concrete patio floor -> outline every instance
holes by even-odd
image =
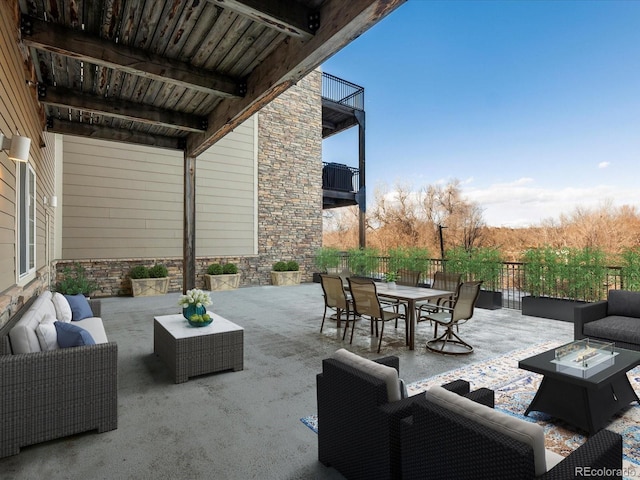
[[[203,375],[175,385],[167,368],[153,352],[153,316],[180,312],[177,293],[154,297],[123,297],[102,299],[102,315],[108,337],[119,345],[118,409],[119,429],[101,434],[90,432],[23,448],[20,454],[0,460],[0,478],[6,479],[252,479],[342,479],[338,472],[319,463],[317,459],[317,436],[300,422],[300,418],[316,411],[316,374],[320,372],[322,359],[343,347],[369,358],[393,354],[400,357],[400,373],[407,383],[549,340],[568,341],[573,340],[573,326],[569,323],[520,315],[520,311],[505,309],[491,311],[476,309],[473,319],[460,328],[460,336],[476,347],[473,354],[459,357],[445,356],[427,352],[424,345],[433,332],[427,324],[421,323],[416,334],[416,350],[410,352],[404,345],[404,325],[387,324],[381,354],[376,354],[377,338],[369,336],[369,323],[357,322],[353,345],[342,339],[342,330],[336,330],[335,321],[326,321],[323,333],[319,332],[323,310],[322,291],[319,283],[288,287],[261,286],[212,293],[213,304],[209,309],[244,327],[244,371]]]

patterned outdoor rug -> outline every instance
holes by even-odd
[[[543,376],[517,368],[518,361],[528,357],[556,347],[560,344],[551,342],[524,349],[515,351],[496,358],[457,369],[407,385],[408,395],[414,395],[424,391],[434,385],[441,385],[457,379],[464,379],[470,381],[472,389],[483,387],[489,388],[495,391],[495,408],[513,416],[542,425],[545,431],[546,447],[566,457],[586,440],[585,433],[557,420],[552,421],[551,417],[540,412],[531,412],[528,418],[523,413],[532,400]],[[640,474],[640,406],[633,402],[629,407],[614,417],[607,429],[623,435],[623,448],[625,476],[638,478]],[[640,394],[640,366],[627,373],[636,392]],[[317,415],[310,415],[300,420],[317,434]]]

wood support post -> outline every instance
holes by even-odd
[[[188,290],[195,288],[195,281],[196,277],[195,270],[195,242],[196,234],[195,230],[196,220],[195,210],[196,186],[195,178],[196,164],[196,158],[192,156],[188,156],[185,151],[184,164],[184,207],[183,230],[183,295]]]

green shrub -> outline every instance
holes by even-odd
[[[286,271],[297,271],[299,270],[299,266],[298,262],[291,260],[293,261],[288,261],[286,264]]]
[[[640,291],[640,248],[636,247],[631,247],[623,250],[621,254],[621,266],[622,288],[627,290]]]
[[[228,263],[223,266],[223,273],[226,274],[236,274],[238,273],[238,269],[236,265],[232,263]]]
[[[327,272],[327,268],[339,268],[341,260],[341,255],[340,250],[334,247],[322,247],[316,251],[315,257],[314,259],[316,267],[322,272]]]
[[[277,261],[273,266],[273,271],[279,271],[277,272],[287,271],[287,263],[283,261]]]
[[[149,269],[149,277],[152,278],[163,278],[168,277],[168,269],[162,264],[155,264],[154,266]]]
[[[149,268],[143,265],[137,265],[130,270],[129,275],[131,279],[141,279],[150,278]]]
[[[62,271],[63,279],[55,285],[55,290],[61,294],[74,295],[81,293],[87,296],[99,288],[99,285],[95,282],[89,280],[86,276],[85,269],[81,265],[76,263],[71,267],[65,267]]]
[[[221,264],[217,263],[213,263],[208,266],[207,270],[207,274],[212,275],[219,275],[223,274],[223,268]]]

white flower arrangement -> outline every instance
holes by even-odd
[[[211,305],[212,301],[210,297],[209,293],[199,289],[187,290],[186,294],[181,296],[178,303],[184,308],[186,308],[191,305],[194,305],[198,307]]]

